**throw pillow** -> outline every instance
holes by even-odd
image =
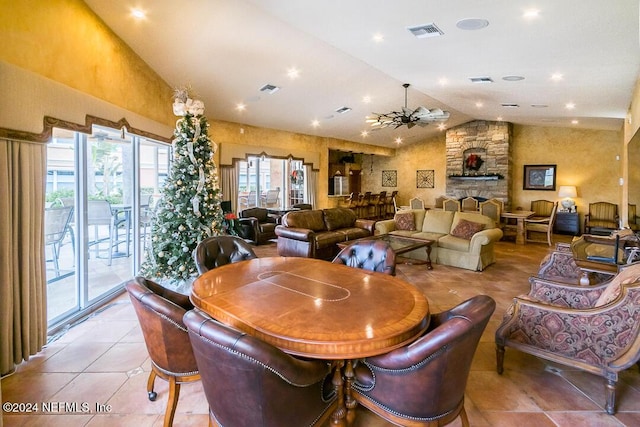
[[[394,218],[396,225],[396,230],[406,230],[411,231],[415,230],[414,216],[412,212],[397,212]]]
[[[485,228],[485,224],[469,221],[461,219],[456,226],[451,232],[451,235],[468,240],[470,240],[474,234],[484,229]]]

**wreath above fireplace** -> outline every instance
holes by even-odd
[[[465,160],[465,169],[473,171],[479,171],[484,163],[484,161],[479,154],[469,154]]]

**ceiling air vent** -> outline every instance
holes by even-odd
[[[440,36],[444,34],[434,23],[431,23],[407,28],[415,37],[419,38],[436,37]]]
[[[507,108],[518,108],[519,106],[518,104],[514,103],[502,103],[501,106]]]
[[[470,77],[469,80],[473,83],[493,83],[493,80],[489,77],[483,76],[481,77]]]
[[[336,111],[335,109],[336,113],[342,114],[351,111],[351,108],[345,106],[340,108],[339,107]]]
[[[272,94],[279,90],[280,88],[274,85],[268,84],[266,84],[259,89],[262,92],[269,93],[267,94]]]

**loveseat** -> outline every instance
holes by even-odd
[[[378,221],[375,226],[376,234],[388,233],[393,235],[406,236],[434,241],[430,259],[438,264],[452,266],[472,270],[481,271],[491,264],[495,262],[494,243],[502,238],[502,232],[491,218],[477,213],[419,209],[398,211],[394,219]],[[402,255],[412,258],[425,260],[426,254],[424,250],[417,250]]]
[[[352,210],[345,208],[332,208],[319,210],[303,210],[289,212],[283,216],[281,224],[276,227],[275,232],[278,237],[277,247],[279,256],[291,256],[323,259],[330,260],[339,252],[338,243],[353,240],[372,235],[374,230],[375,222],[371,220],[357,219],[355,214]]]

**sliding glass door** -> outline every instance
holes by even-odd
[[[302,160],[288,160],[263,157],[249,156],[246,161],[238,162],[238,189],[238,211],[257,206],[272,209],[288,209],[296,204],[306,202],[304,187],[304,177]]]
[[[53,141],[48,145],[48,164],[45,225],[47,260],[48,306],[48,320],[50,326],[81,313],[100,303],[122,289],[122,283],[134,275],[143,259],[145,244],[150,241],[150,220],[155,201],[168,170],[169,147],[113,129],[95,127],[90,135],[55,129]]]

